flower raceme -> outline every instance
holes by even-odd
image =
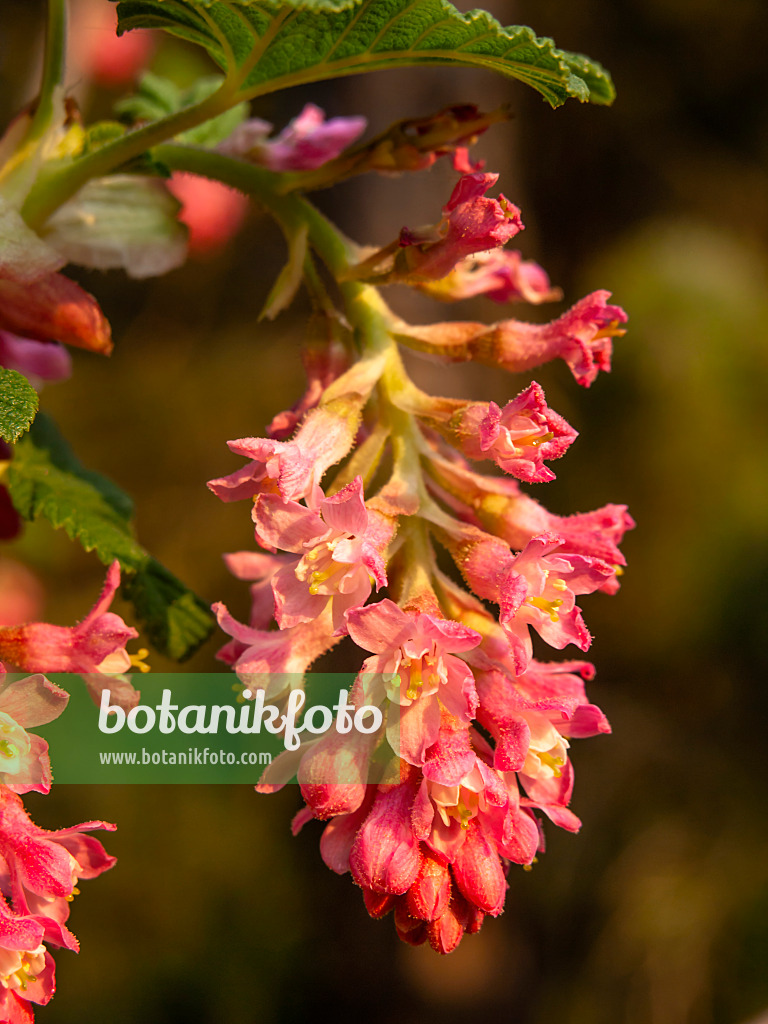
[[[428,395],[410,380],[396,350],[399,343],[445,361],[475,360],[518,373],[559,357],[585,387],[610,368],[611,338],[622,333],[626,315],[603,291],[594,292],[547,325],[508,320],[491,326],[460,321],[412,328],[389,312],[371,285],[399,282],[451,301],[482,293],[497,301],[543,302],[560,298],[541,267],[502,247],[523,228],[518,209],[503,197],[487,197],[498,176],[479,172],[459,149],[453,163],[462,172],[438,224],[419,230],[404,229],[393,243],[336,273],[345,307],[335,312],[336,322],[354,327],[349,337],[330,332],[325,359],[315,349],[308,393],[290,412],[275,417],[268,437],[233,440],[229,449],[250,461],[208,485],[222,501],[250,500],[258,551],[226,555],[227,568],[250,585],[252,605],[247,624],[236,621],[221,603],[213,607],[229,640],[219,653],[244,683],[272,698],[284,693],[290,673],[303,673],[343,637],[355,647],[357,676],[350,692],[350,706],[378,708],[377,723],[369,733],[309,735],[266,769],[257,789],[271,793],[296,775],[305,805],[292,822],[295,833],[313,818],[324,822],[320,853],[333,872],[352,875],[373,918],[391,914],[401,939],[446,953],[503,909],[511,864],[530,867],[544,847],[543,819],[572,832],[581,826],[570,806],[574,781],[571,742],[611,731],[604,714],[587,700],[584,684],[594,673],[586,662],[543,663],[534,659],[531,629],[551,648],[588,650],[592,640],[577,602],[584,594],[615,592],[624,558],[618,546],[633,523],[622,504],[571,516],[553,516],[521,487],[554,480],[549,462],[563,456],[578,435],[548,404],[541,387],[532,381],[504,404]],[[437,545],[454,561],[454,577],[438,564]],[[348,173],[354,150],[338,159]],[[493,476],[474,466],[492,462]]]

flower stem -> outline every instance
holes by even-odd
[[[30,227],[39,228],[57,208],[69,199],[89,180],[109,174],[128,162],[144,154],[152,147],[226,111],[234,103],[232,85],[225,80],[217,91],[200,102],[129,132],[112,142],[104,145],[70,162],[57,164],[45,169],[31,190],[21,212]]]
[[[56,88],[62,84],[65,70],[67,25],[66,0],[48,0],[48,18],[46,28],[44,62],[39,96],[36,110],[27,137],[27,141],[35,140],[41,137],[49,127],[54,117],[54,95]]]

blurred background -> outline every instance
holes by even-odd
[[[497,0],[486,6],[504,23],[522,23],[606,64],[619,96],[612,109],[570,103],[554,112],[527,87],[482,73],[425,69],[379,73],[265,98],[253,110],[280,128],[311,99],[332,115],[364,113],[372,135],[399,118],[431,113],[450,103],[511,104],[515,119],[490,131],[475,148],[524,217],[521,250],[544,265],[566,300],[529,317],[548,320],[594,288],[607,288],[630,315],[628,336],[616,342],[613,372],[584,391],[561,363],[535,372],[552,405],[580,431],[580,438],[536,497],[560,514],[626,501],[638,525],[623,544],[630,564],[618,596],[584,599],[598,673],[589,693],[613,723],[613,735],[574,744],[575,808],[585,826],[577,837],[547,827],[548,852],[529,874],[513,867],[505,914],[446,958],[399,944],[390,921],[369,921],[356,887],[326,870],[318,855],[319,824],[292,839],[287,826],[299,803],[296,791],[261,798],[245,787],[60,787],[27,803],[39,824],[52,828],[98,817],[119,823],[105,843],[121,863],[78,896],[72,919],[84,953],[57,955],[58,995],[38,1019],[54,1024],[149,1021],[192,1024],[303,1021],[318,1012],[411,1024],[438,1017],[447,1024],[491,1014],[518,1024],[748,1024],[768,1015],[768,837],[765,767],[768,570],[766,483],[768,324],[768,100],[764,81],[768,10],[763,0]],[[73,379],[46,389],[41,400],[88,466],[110,476],[135,496],[141,542],[208,601],[223,599],[240,618],[248,613],[247,588],[228,577],[219,555],[253,544],[247,509],[217,502],[204,483],[241,463],[226,450],[227,439],[261,434],[272,415],[293,403],[303,389],[298,353],[308,309],[303,299],[271,325],[256,320],[283,255],[282,241],[267,219],[253,210],[230,247],[154,281],[130,282],[120,274],[73,274],[101,300],[117,341],[110,360],[76,352]],[[317,195],[317,202],[358,242],[385,244],[404,226],[435,222],[456,177],[444,160],[430,172],[405,178],[364,178]],[[46,587],[45,619],[70,624],[87,613],[104,579],[97,561],[40,523],[3,552],[32,566]],[[0,104],[8,117],[33,96],[44,7],[39,0],[5,0],[0,8]],[[121,90],[96,63],[105,0],[72,0],[79,29],[69,80],[88,118],[107,116]],[[413,374],[441,393],[505,401],[528,383],[480,367],[442,369],[413,361]],[[505,313],[485,299],[450,308],[394,291],[387,298],[410,319],[499,319]],[[184,85],[209,68],[202,54],[174,41],[156,40],[146,58],[154,69]],[[216,670],[217,636],[184,669]],[[153,654],[154,669],[174,667]]]

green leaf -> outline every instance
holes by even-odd
[[[614,94],[610,77],[600,65],[581,55],[557,50],[551,39],[538,37],[527,26],[502,27],[490,14],[476,9],[463,14],[445,0],[289,0],[283,4],[267,0],[118,0],[118,32],[139,28],[161,28],[203,47],[237,85],[239,98],[252,97],[293,85],[398,66],[437,65],[480,67],[522,80],[539,91],[553,107],[569,98],[610,104]]]
[[[224,79],[220,76],[208,76],[197,81],[191,88],[183,90],[170,80],[148,71],[142,77],[136,94],[121,100],[116,105],[115,110],[122,117],[132,123],[158,120],[202,101],[219,89]],[[213,147],[229,136],[232,132],[249,114],[248,103],[241,102],[218,116],[178,135],[180,141],[193,145]]]
[[[135,539],[130,520],[134,511],[131,499],[109,479],[84,468],[49,418],[41,413],[29,434],[17,445],[5,479],[15,508],[26,519],[46,518],[55,528],[63,528],[69,537],[80,542],[86,551],[94,551],[106,566],[118,558],[122,569],[123,594],[133,603],[135,612],[153,646],[178,661],[188,657],[207,639],[213,628],[213,619],[207,605],[150,555]]]
[[[16,370],[0,368],[0,439],[11,443],[16,442],[24,432],[28,430],[37,413],[39,402],[37,393],[25,376]]]

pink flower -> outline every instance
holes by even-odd
[[[42,623],[32,623],[0,629],[0,657],[25,671],[103,673],[108,674],[124,672],[132,663],[125,649],[126,642],[138,636],[137,631],[125,624],[121,617],[108,611],[120,581],[120,562],[114,561],[108,570],[104,587],[98,600],[84,620],[74,627],[65,627]]]
[[[23,915],[33,914],[44,924],[44,942],[77,950],[77,940],[66,926],[73,895],[78,895],[77,883],[81,879],[94,878],[113,866],[116,858],[107,855],[100,841],[82,833],[98,829],[114,830],[115,826],[101,821],[91,821],[69,828],[52,831],[41,829],[27,815],[20,798],[5,786],[0,791],[0,885],[5,893],[9,894],[15,911]]]
[[[361,116],[331,118],[326,122],[323,110],[310,102],[295,119],[275,138],[268,140],[272,125],[257,118],[241,123],[218,148],[222,152],[232,156],[239,156],[278,172],[312,170],[335,158],[362,134],[366,127],[366,119]]]
[[[354,880],[360,885],[377,893],[404,894],[417,878],[421,865],[419,843],[411,828],[410,815],[416,791],[415,781],[407,780],[399,785],[378,787],[373,805],[353,841],[349,855],[349,864]]]
[[[325,498],[313,509],[271,494],[259,494],[253,510],[257,541],[265,548],[287,550],[298,556],[275,573],[272,580],[276,618],[281,630],[314,619],[331,603],[334,630],[346,632],[345,612],[365,602],[374,583],[378,589],[387,583],[383,555],[394,528],[391,518],[367,509],[364,502],[362,478],[357,478],[334,496]]]
[[[519,863],[529,863],[535,854],[539,841],[538,830],[530,813],[520,811],[517,787],[514,774],[497,772],[490,764],[493,755],[490,747],[475,730],[471,730],[445,715],[438,739],[430,751],[422,771],[423,779],[413,808],[412,817],[414,831],[433,850],[461,869],[462,860],[460,854],[470,832],[470,826],[486,837],[482,842],[490,842],[505,857]],[[466,886],[463,894],[486,912],[495,912],[475,898]],[[500,912],[505,885],[494,897],[493,906]],[[480,837],[473,831],[473,842]]]
[[[243,194],[216,181],[185,172],[174,172],[167,184],[169,190],[182,205],[177,219],[188,227],[188,242],[190,252],[199,255],[211,255],[220,251],[235,234],[245,217],[248,207],[248,198]],[[131,35],[141,35],[144,33],[131,33]]]
[[[130,84],[147,64],[155,47],[156,33],[144,31],[128,32],[118,37],[116,33],[117,18],[114,8],[107,8],[98,0],[78,0],[72,11],[73,24],[71,33],[72,43],[69,55],[77,81],[84,75],[102,86],[115,87]]]
[[[359,675],[370,703],[381,703],[385,695],[396,707],[390,710],[387,734],[391,745],[397,755],[413,765],[423,765],[427,749],[436,741],[440,725],[441,705],[460,720],[468,723],[473,718],[477,703],[472,672],[456,655],[480,644],[481,635],[459,623],[424,613],[406,613],[393,602],[386,599],[368,606],[347,612],[348,631],[355,643],[377,655],[364,661]]]
[[[426,483],[434,493],[452,505],[465,521],[486,530],[514,549],[522,549],[535,536],[545,533],[558,534],[562,539],[561,552],[587,555],[602,560],[617,568],[627,563],[619,548],[625,532],[635,525],[625,505],[610,504],[591,512],[562,517],[549,512],[537,501],[522,492],[515,481],[505,478],[484,476],[472,470],[466,462],[446,447],[444,451],[436,446],[430,460],[431,474]],[[610,592],[619,585],[615,575],[600,589]]]
[[[37,915],[25,914],[14,914],[0,894],[0,1020],[9,1024],[31,1024],[33,1017],[30,1003],[45,1005],[50,999],[55,991],[54,962],[43,943],[45,932],[45,919]]]
[[[253,497],[260,493],[275,493],[287,500],[297,500],[312,495],[326,470],[345,456],[353,444],[360,420],[360,403],[351,397],[334,400],[310,410],[292,441],[279,441],[268,438],[245,438],[228,442],[229,450],[252,460],[250,464],[225,477],[208,481],[208,487],[219,497],[226,502]]]
[[[424,282],[418,285],[419,289],[441,300],[452,302],[483,295],[497,303],[508,303],[520,301],[535,304],[559,300],[562,296],[561,289],[551,287],[548,274],[533,260],[524,260],[519,250],[495,249],[487,252],[478,252],[462,261],[444,278],[436,282]]]
[[[501,246],[523,228],[519,210],[502,195],[497,199],[486,198],[485,194],[498,180],[498,174],[471,173],[463,175],[454,189],[448,202],[443,208],[443,221],[435,228],[414,231],[404,227],[400,234],[399,245],[405,248],[405,264],[410,278],[425,280],[444,278],[465,256]]]
[[[256,630],[265,630],[272,620],[274,613],[274,600],[271,583],[273,576],[278,569],[291,561],[291,555],[276,555],[253,551],[243,551],[223,555],[226,566],[236,578],[244,580],[254,580],[250,587],[251,601],[251,611],[248,624]]]
[[[591,593],[603,586],[614,574],[613,568],[600,560],[585,556],[560,554],[558,550],[562,544],[562,538],[555,534],[544,534],[532,539],[505,572],[499,586],[500,620],[510,640],[515,668],[518,673],[525,671],[532,654],[532,646],[528,626],[532,626],[547,643],[559,650],[573,642],[582,650],[588,650],[592,639],[574,602],[577,595]]]
[[[290,685],[290,677],[303,674],[315,660],[332,648],[340,637],[334,636],[331,615],[324,610],[317,618],[282,629],[269,631],[255,628],[236,622],[223,603],[216,603],[212,607],[221,628],[234,638],[217,652],[217,658],[232,667],[242,681],[249,685],[259,685],[258,677],[265,676],[267,694],[270,698]]]
[[[44,381],[55,381],[68,378],[71,374],[71,359],[67,350],[56,342],[40,341],[19,337],[7,331],[0,330],[0,366],[18,371],[25,375],[36,385]]]
[[[502,470],[530,483],[548,481],[555,478],[555,473],[543,465],[544,461],[561,457],[577,435],[564,419],[548,407],[541,387],[535,382],[501,409],[494,403],[473,403],[455,417],[455,432],[460,440],[463,453],[474,459],[492,458]]]
[[[587,296],[556,320],[544,325],[508,320],[490,325],[480,323],[456,321],[425,326],[399,325],[396,332],[397,339],[409,346],[452,361],[473,360],[513,372],[523,372],[558,357],[565,361],[579,384],[589,387],[600,371],[609,372],[611,367],[612,337],[625,334],[620,325],[628,319],[621,307],[607,304],[610,292],[598,291]]]

